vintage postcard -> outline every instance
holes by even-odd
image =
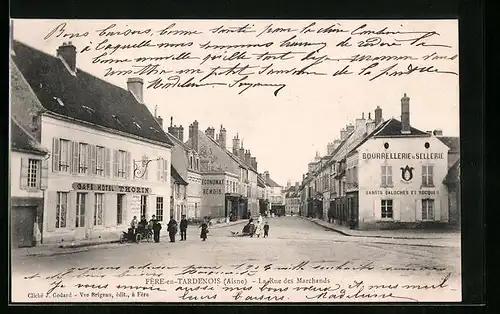
[[[443,302],[462,301],[461,270],[458,20],[52,20],[16,19],[11,21],[10,58],[10,189],[11,301],[15,303],[114,302],[235,302]]]

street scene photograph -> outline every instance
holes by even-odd
[[[140,303],[339,302],[461,302],[461,210],[458,45],[458,20],[57,20],[13,19],[10,23],[10,200],[9,204],[10,298],[11,303],[135,302]]]

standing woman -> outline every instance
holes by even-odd
[[[201,228],[200,239],[201,237],[202,241],[206,241],[208,232],[208,225],[205,218],[202,224],[201,224],[199,228]]]

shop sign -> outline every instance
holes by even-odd
[[[378,152],[376,153],[362,153],[361,158],[365,160],[375,159],[378,160],[428,160],[445,159],[445,153],[433,153],[427,152],[423,153],[399,152],[383,153]]]
[[[402,190],[390,189],[387,189],[383,190],[368,190],[366,191],[366,195],[388,196],[403,196],[407,195],[420,196],[426,196],[439,195],[439,191],[437,190]]]
[[[91,191],[102,192],[128,193],[147,194],[152,194],[152,188],[133,186],[111,185],[105,184],[83,183],[76,182],[72,184],[72,188],[75,190]]]

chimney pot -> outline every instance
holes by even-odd
[[[57,56],[61,57],[65,62],[73,73],[76,73],[76,47],[69,42],[70,43],[63,43],[57,50]]]
[[[129,78],[127,81],[127,87],[130,92],[134,95],[139,103],[143,103],[143,79],[138,77],[132,77],[134,78]]]
[[[192,136],[192,148],[196,151],[198,152],[199,150],[199,141],[198,126],[198,122],[196,119],[193,123]]]

